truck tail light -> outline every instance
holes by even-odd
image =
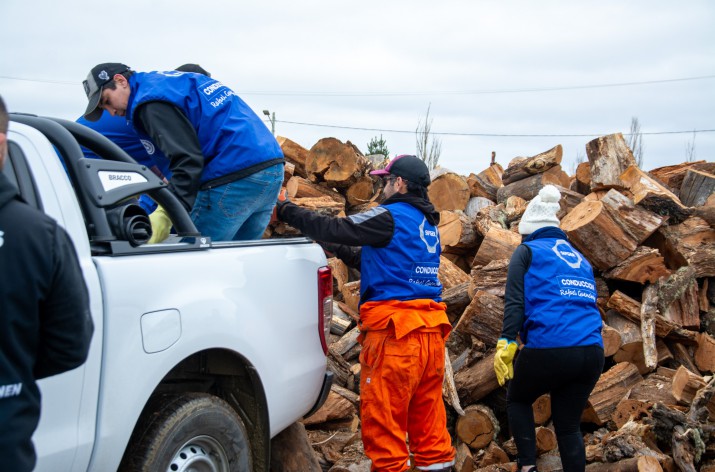
[[[333,310],[333,287],[332,272],[330,268],[326,266],[318,269],[318,297],[319,319],[319,334],[323,351],[327,356],[328,350],[328,343],[331,325]]]

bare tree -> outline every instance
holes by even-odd
[[[424,161],[429,169],[433,169],[437,166],[441,153],[441,141],[433,136],[431,134],[432,118],[431,120],[429,115],[431,106],[431,102],[428,107],[424,122],[419,119],[416,131],[416,142],[417,156]]]
[[[696,155],[695,148],[696,130],[693,131],[692,139],[686,142],[685,147],[685,154],[686,162],[691,162],[695,161]]]
[[[640,129],[640,125],[639,121],[637,117],[632,117],[631,122],[630,129],[630,133],[628,139],[628,144],[633,154],[637,164],[639,168],[643,166],[643,152],[642,135]]]

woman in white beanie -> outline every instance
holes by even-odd
[[[541,394],[550,393],[553,420],[564,472],[585,471],[585,452],[580,427],[580,418],[589,396],[603,369],[604,359],[600,315],[596,305],[596,286],[591,265],[568,241],[566,234],[560,229],[558,217],[560,194],[554,185],[546,185],[529,204],[519,224],[519,232],[527,237],[515,251],[510,261],[506,285],[504,321],[501,336],[497,344],[494,367],[500,385],[511,379],[507,392],[507,409],[510,428],[518,450],[518,462],[522,472],[536,472],[536,443],[532,404]],[[517,333],[524,345],[516,361],[512,364],[517,348]]]

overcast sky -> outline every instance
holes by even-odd
[[[351,141],[366,153],[369,140],[382,135],[391,154],[416,152],[415,130],[430,106],[433,136],[441,142],[441,165],[463,174],[482,171],[488,164],[493,150],[504,168],[515,156],[532,156],[561,143],[564,148],[564,169],[571,175],[576,158],[585,159],[585,144],[597,136],[630,130],[632,116],[641,124],[645,169],[685,162],[689,148],[696,160],[715,160],[715,30],[715,3],[711,0],[565,1],[489,0],[442,1],[364,0],[360,2],[301,0],[242,1],[130,0],[107,2],[64,0],[1,0],[0,5],[0,91],[10,110],[74,119],[82,113],[87,102],[81,84],[91,67],[101,62],[123,62],[139,71],[171,69],[186,62],[197,62],[240,95],[263,119],[262,109],[276,113],[276,132],[308,148],[325,136]],[[552,135],[526,137],[502,135]]]

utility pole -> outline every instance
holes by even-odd
[[[268,111],[270,110],[263,109],[263,114],[267,116],[271,124],[271,130],[273,135],[275,136],[275,112],[272,113]]]

